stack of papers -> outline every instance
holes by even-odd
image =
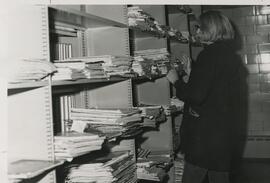
[[[84,75],[85,63],[81,61],[61,61],[59,62],[55,62],[54,65],[56,66],[57,70],[57,72],[53,75],[52,79],[55,80],[75,80],[79,79],[86,78],[86,77],[85,73]]]
[[[143,10],[137,6],[132,6],[134,7],[128,7],[128,25],[131,27],[137,27],[143,30],[154,30],[151,26],[146,23],[147,20],[149,20],[151,21],[150,15],[146,14],[148,13],[143,12]]]
[[[155,181],[162,182],[167,175],[167,173],[172,166],[172,160],[169,155],[168,152],[160,152],[156,153],[146,149],[140,149],[138,150],[137,169],[137,175],[138,179],[142,179]]]
[[[147,153],[147,155],[142,157],[138,157],[137,164],[137,175],[138,179],[142,179],[154,181],[162,182],[165,178],[167,175],[167,173],[172,165],[170,158],[167,158],[163,156],[162,155],[158,156],[151,157],[151,152],[150,154],[147,150],[144,154]]]
[[[151,161],[138,161],[137,164],[137,175],[138,179],[141,179],[155,181],[160,182],[160,180],[158,176],[158,171],[155,167],[153,162]]]
[[[16,62],[13,67],[12,70],[11,74],[9,77],[9,82],[12,83],[26,82],[33,81],[37,81],[41,80],[50,74],[54,73],[56,70],[55,66],[51,63],[48,61],[40,59],[27,59],[29,60],[24,59],[26,60],[21,60]]]
[[[108,77],[105,72],[103,68],[103,64],[105,63],[103,58],[101,57],[103,56],[89,56],[87,57],[80,57],[65,59],[67,60],[58,61],[58,63],[61,62],[74,62],[78,61],[83,63],[83,68],[81,68],[83,73],[85,74],[85,78],[90,78],[88,79],[95,78],[106,78]]]
[[[134,62],[132,66],[132,69],[139,74],[139,76],[145,75],[145,76],[149,77],[157,75],[160,75],[167,74],[170,64],[169,54],[166,48],[162,48],[160,49],[151,49],[135,51]]]
[[[98,150],[102,148],[102,145],[105,139],[105,137],[97,134],[86,133],[82,133],[68,132],[70,133],[66,133],[60,134],[54,137],[54,141],[55,153],[56,159],[62,159],[71,160],[75,157],[88,153],[92,151]]]
[[[120,140],[112,141],[106,145],[109,147],[109,148],[111,152],[120,152],[129,151],[133,152],[135,149],[135,144],[134,139],[122,139]]]
[[[105,71],[108,76],[126,76],[124,75],[130,76],[132,73],[131,69],[132,67],[133,57],[127,56],[118,56],[104,55],[104,62],[103,67]]]
[[[142,117],[140,113],[141,111],[138,109],[96,109],[92,108],[90,109],[76,108],[72,108],[71,111],[71,120],[73,120],[73,124],[76,125],[76,123],[83,123],[88,124],[88,128],[93,128],[98,130],[105,134],[107,136],[112,137],[111,134],[114,134],[114,138],[116,136],[126,137],[129,136],[133,136],[139,133],[141,133],[142,129]]]
[[[155,106],[149,106],[137,107],[142,111],[142,115],[144,119],[143,122],[143,126],[146,127],[151,127],[156,128],[158,123],[163,122],[167,119],[166,118],[163,107],[159,105]]]
[[[138,6],[128,7],[128,23],[131,28],[140,29],[138,30],[151,32],[154,34],[159,37],[168,37],[176,39],[182,42],[186,43],[188,42],[188,38],[183,36],[181,32],[178,30],[169,26],[163,25],[162,25],[150,15],[146,13],[140,8]]]
[[[178,183],[182,183],[182,179],[184,168],[184,159],[182,158],[178,158],[180,157],[176,158],[174,162],[175,172],[175,182]]]
[[[137,155],[138,159],[146,159],[147,157],[151,152],[150,150],[146,149],[139,148],[138,150],[138,154]]]
[[[135,52],[135,56],[143,56],[141,57],[146,58],[150,60],[156,60],[154,61],[164,60],[168,60],[169,52],[168,54],[167,48],[158,48],[156,49],[152,49],[140,50],[136,50]]]
[[[91,163],[83,164],[72,167],[69,171],[66,182],[71,183],[83,183],[87,182],[106,183],[131,183],[136,182],[136,178],[135,174],[136,170],[136,164],[134,160],[132,159],[133,155],[128,154],[130,153],[126,153],[111,159],[109,161],[105,162]]]
[[[86,62],[86,67],[84,71],[84,74],[87,76],[85,77],[91,79],[96,78],[108,78],[108,76],[105,71],[103,67],[104,62],[102,61],[97,61],[95,62]]]
[[[99,56],[95,56],[81,57],[69,59],[61,60],[55,62],[57,67],[74,69],[84,74],[84,78],[107,78],[111,76],[123,76],[128,77],[134,75],[134,74],[131,69],[132,67],[133,57],[129,56],[121,56],[105,55],[101,55]],[[69,63],[80,62],[81,66],[77,67],[75,67],[71,64]]]

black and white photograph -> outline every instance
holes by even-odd
[[[72,0],[17,0],[0,4],[1,33],[0,56],[2,65],[0,75],[1,126],[0,135],[0,183],[270,183],[270,0],[254,1],[193,1],[171,0],[166,1],[114,0],[110,1]]]

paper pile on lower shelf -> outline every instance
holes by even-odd
[[[148,180],[160,182],[164,181],[168,175],[167,174],[172,165],[172,161],[170,157],[167,157],[169,156],[165,154],[155,155],[151,155],[151,152],[148,150],[143,149],[139,149],[138,155],[139,154],[140,156],[138,157],[137,164],[137,175],[138,179]]]
[[[182,183],[182,179],[184,168],[184,159],[179,157],[177,158],[176,158],[174,162],[175,172],[175,183]]]
[[[136,182],[136,164],[134,160],[133,159],[133,155],[127,152],[119,156],[113,158],[105,162],[90,163],[78,165],[76,165],[69,170],[69,173],[66,180],[66,183],[83,183],[87,182],[104,183],[131,183]]]
[[[102,145],[105,139],[105,137],[97,134],[85,133],[79,133],[70,132],[66,133],[63,133],[58,135],[54,137],[54,143],[55,153],[56,159],[62,159],[71,160],[75,157],[88,153],[92,151],[98,150],[102,148]]]
[[[76,123],[83,123],[87,124],[87,128],[93,128],[104,133],[107,137],[111,138],[119,136],[124,137],[133,136],[137,134],[142,132],[142,118],[140,113],[141,111],[137,109],[98,109],[90,108],[92,109],[75,108],[71,108],[71,120],[73,120],[73,124],[76,125]]]

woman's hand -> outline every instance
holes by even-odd
[[[185,71],[186,75],[182,76],[184,77],[182,78],[185,83],[188,83],[191,70],[191,61],[190,57],[186,56],[188,55],[183,55],[181,59],[181,61],[183,65],[183,70]]]
[[[191,70],[191,61],[190,57],[186,56],[188,55],[183,55],[181,59],[181,61],[183,65],[183,69],[189,77]]]
[[[173,85],[178,79],[179,81],[179,77],[177,71],[175,69],[171,69],[167,74],[167,76],[166,76],[170,83],[171,82]]]

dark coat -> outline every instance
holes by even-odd
[[[184,113],[183,119],[180,131],[181,141],[180,149],[185,155],[185,159],[190,163],[206,169],[220,171],[229,171],[231,167],[232,154],[234,151],[235,146],[234,141],[239,131],[236,130],[237,119],[234,115],[240,105],[238,105],[241,93],[239,71],[242,64],[240,58],[236,55],[229,42],[219,41],[205,47],[200,53],[194,63],[193,63],[189,81],[187,84],[180,80],[175,83],[176,93],[177,97],[185,102]]]

